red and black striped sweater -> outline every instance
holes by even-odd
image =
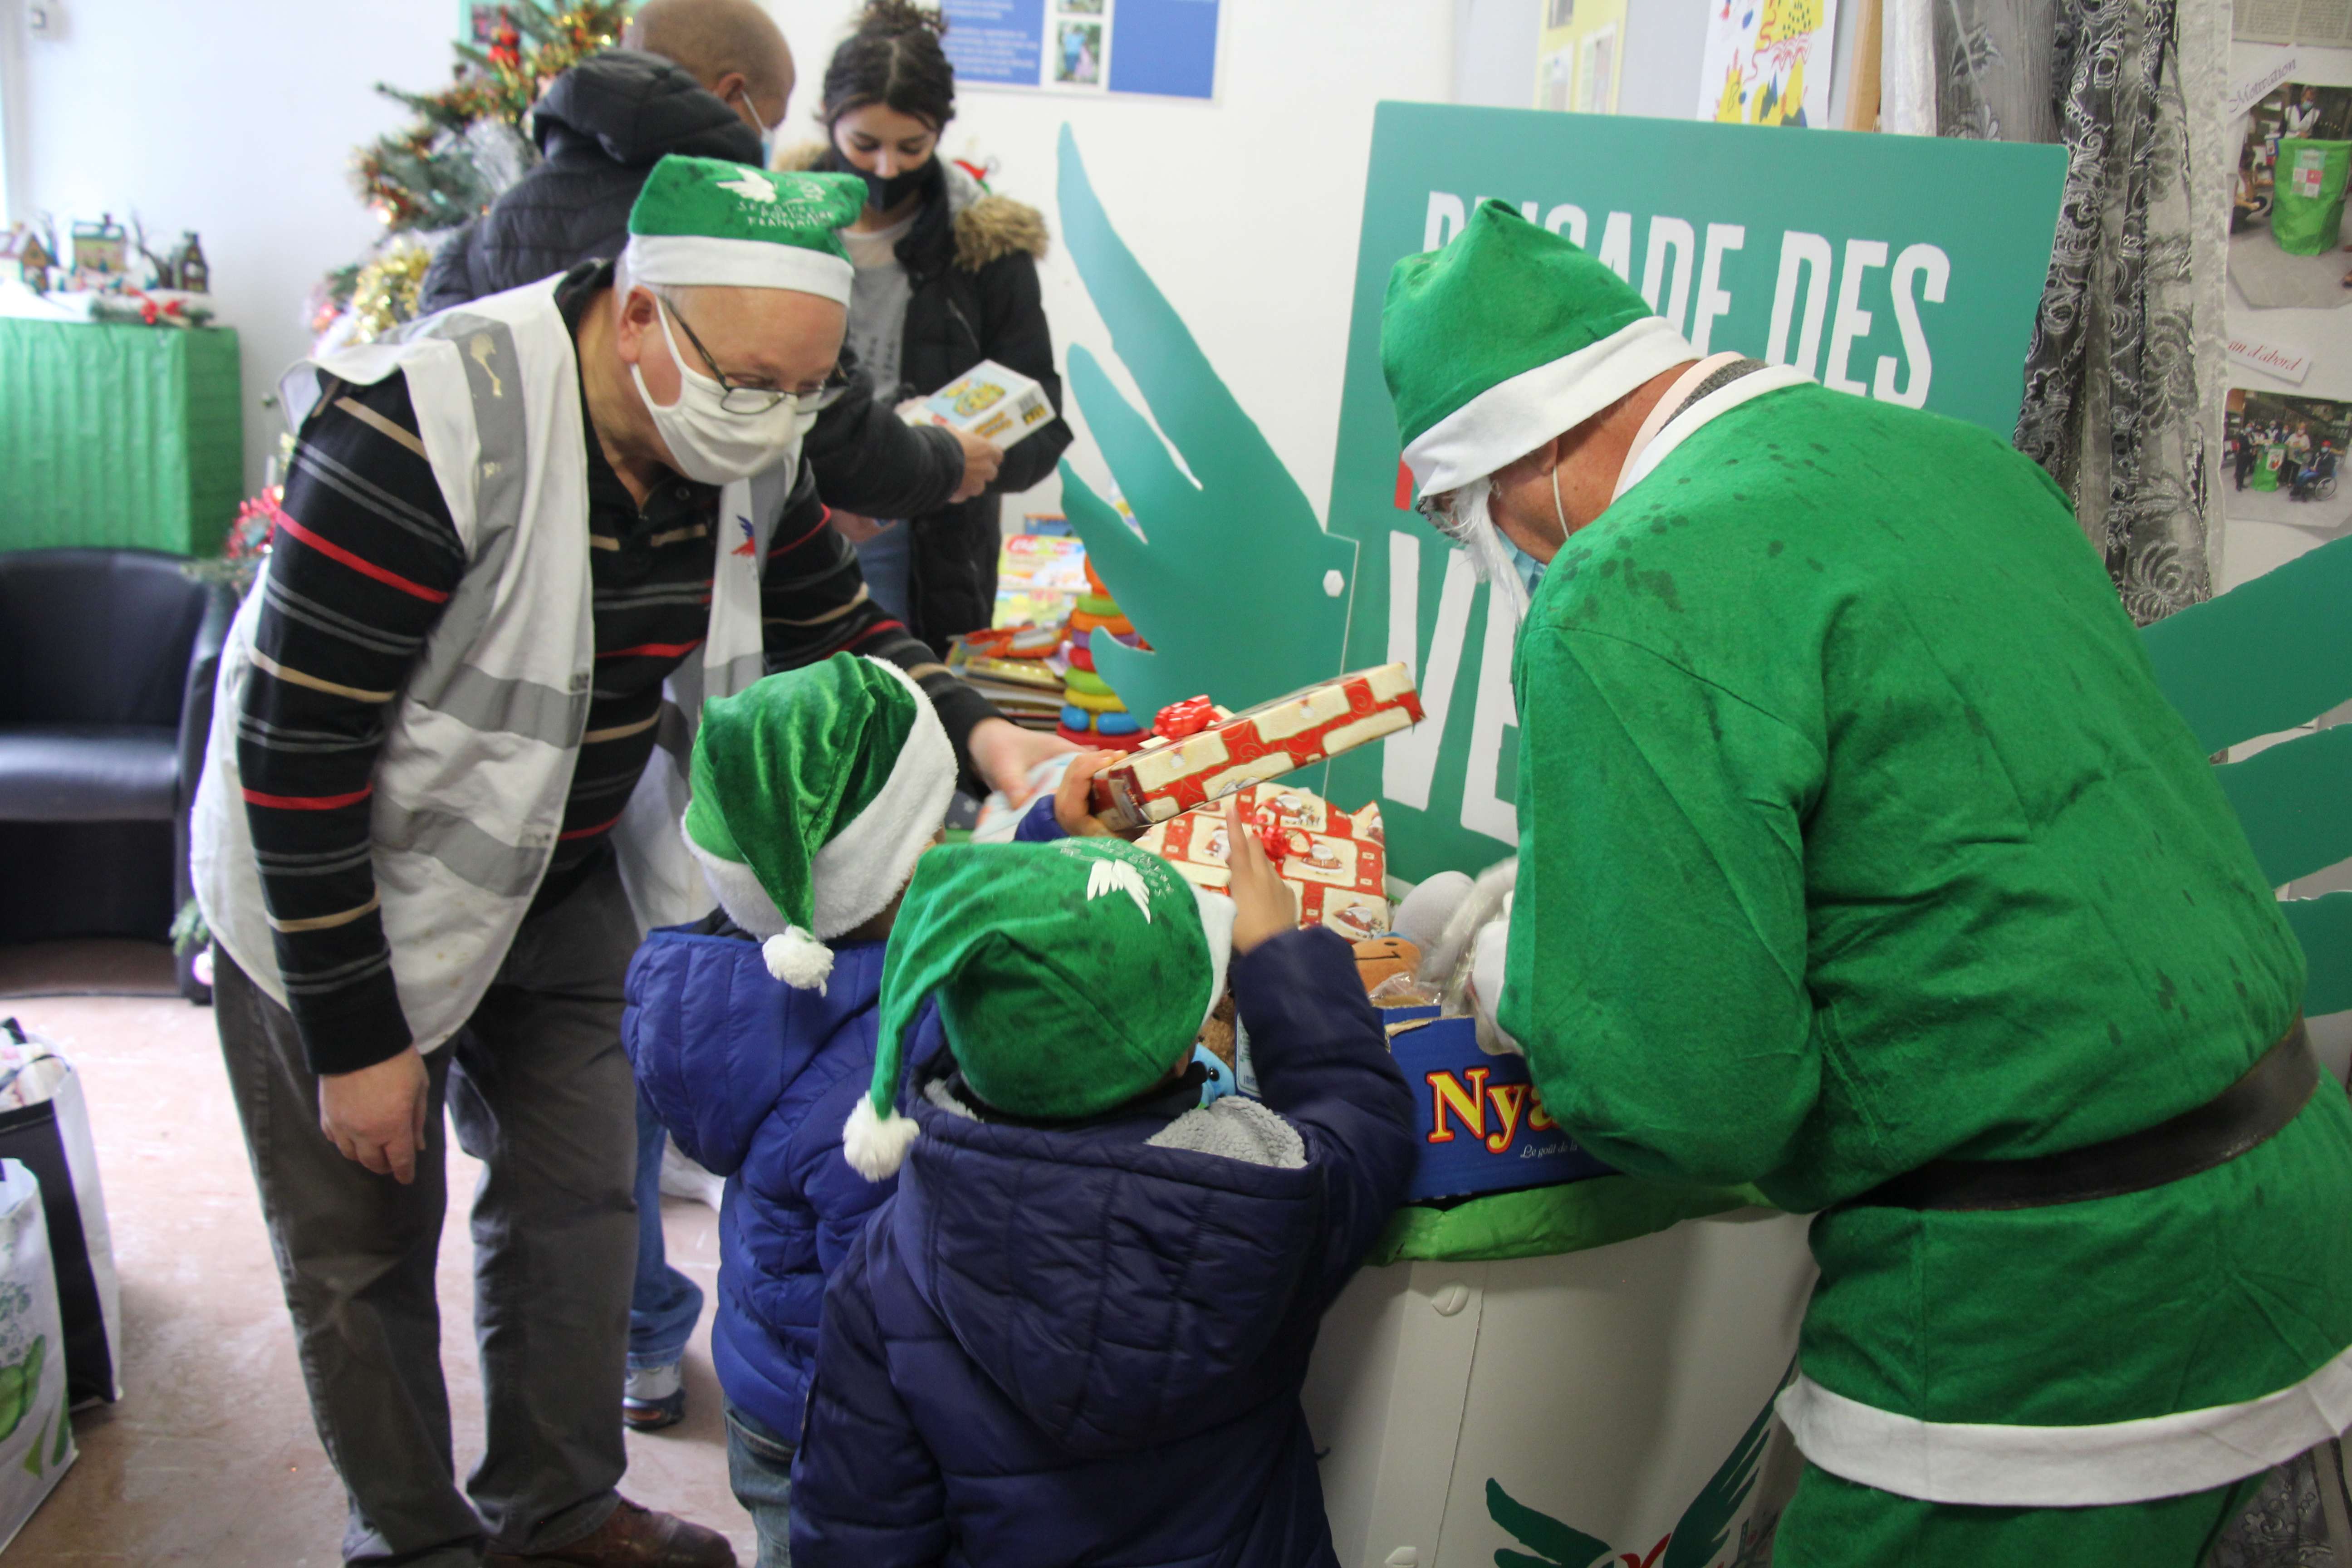
[[[280,973],[313,1071],[352,1071],[394,1056],[411,1043],[379,914],[370,847],[370,796],[387,713],[468,563],[418,434],[404,379],[397,374],[369,388],[329,383],[295,449],[256,631],[256,657],[236,723],[245,802]],[[592,427],[586,440],[595,662],[589,712],[556,850],[534,907],[558,900],[610,851],[609,835],[654,751],[666,677],[703,642],[719,551],[753,549],[748,526],[722,521],[717,488],[672,478],[638,507],[604,458]],[[811,663],[845,649],[887,658],[924,686],[961,757],[971,727],[994,711],[868,598],[854,551],[832,527],[805,468],[772,536],[761,587],[766,663],[770,672]],[[609,264],[579,268],[558,292],[568,321],[610,274]]]

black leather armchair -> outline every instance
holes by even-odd
[[[163,940],[189,890],[189,815],[205,756],[219,652],[236,605],[226,589],[189,580],[177,556],[140,550],[64,549],[0,553],[0,942],[100,934]],[[178,969],[183,994],[204,1000],[184,958]]]

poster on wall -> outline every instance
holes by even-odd
[[[1821,126],[1828,125],[1835,18],[1835,0],[1711,0],[1696,116],[1700,120],[1756,125]]]
[[[1497,197],[1589,249],[1637,289],[1703,353],[1728,349],[1798,368],[1834,390],[1944,413],[2009,437],[2023,395],[2022,363],[2049,264],[2066,156],[2060,147],[1830,132],[1798,138],[1748,126],[1387,102],[1379,107],[1361,227],[1328,531],[1357,542],[1339,669],[1403,658],[1414,668],[1428,719],[1410,732],[1335,760],[1323,794],[1349,803],[1378,799],[1389,828],[1392,874],[1414,881],[1448,867],[1475,870],[1517,847],[1517,718],[1509,682],[1510,627],[1489,616],[1466,561],[1414,513],[1378,350],[1381,307],[1393,263],[1451,239],[1480,197]]]
[[[1542,0],[1537,56],[1538,67],[1533,107],[1543,110],[1601,113],[1617,112],[1628,0]]]
[[[1216,96],[1223,0],[940,0],[949,26],[942,43],[961,87],[1008,88],[1076,93],[1212,100]]]

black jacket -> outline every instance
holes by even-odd
[[[627,215],[654,163],[671,153],[759,163],[760,139],[735,112],[670,61],[637,51],[613,50],[593,57],[558,77],[534,108],[534,131],[543,158],[481,216],[461,227],[437,254],[423,285],[420,310],[426,313],[536,281],[589,258],[614,258],[627,240]],[[877,402],[862,377],[821,414],[803,449],[824,500],[856,512],[907,517],[941,506],[962,478],[961,447],[943,431],[912,429],[895,416],[888,401]]]
[[[1063,395],[1035,267],[1049,247],[1045,220],[1036,210],[1003,195],[988,194],[961,171],[935,159],[917,221],[895,248],[908,276],[910,297],[901,340],[901,387],[876,389],[877,400],[888,404],[936,391],[985,359],[1039,381],[1059,414]],[[913,531],[908,598],[914,633],[943,653],[951,635],[989,626],[996,590],[1001,494],[1024,491],[1049,475],[1074,436],[1058,417],[1007,450],[999,476],[986,493],[959,505],[875,515],[909,518]],[[818,167],[826,151],[822,143],[787,151],[779,166]]]

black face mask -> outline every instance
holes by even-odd
[[[877,210],[887,211],[919,192],[933,175],[936,158],[927,161],[920,168],[886,177],[856,166],[834,144],[828,142],[825,165],[830,171],[857,175],[867,186],[867,205]]]

